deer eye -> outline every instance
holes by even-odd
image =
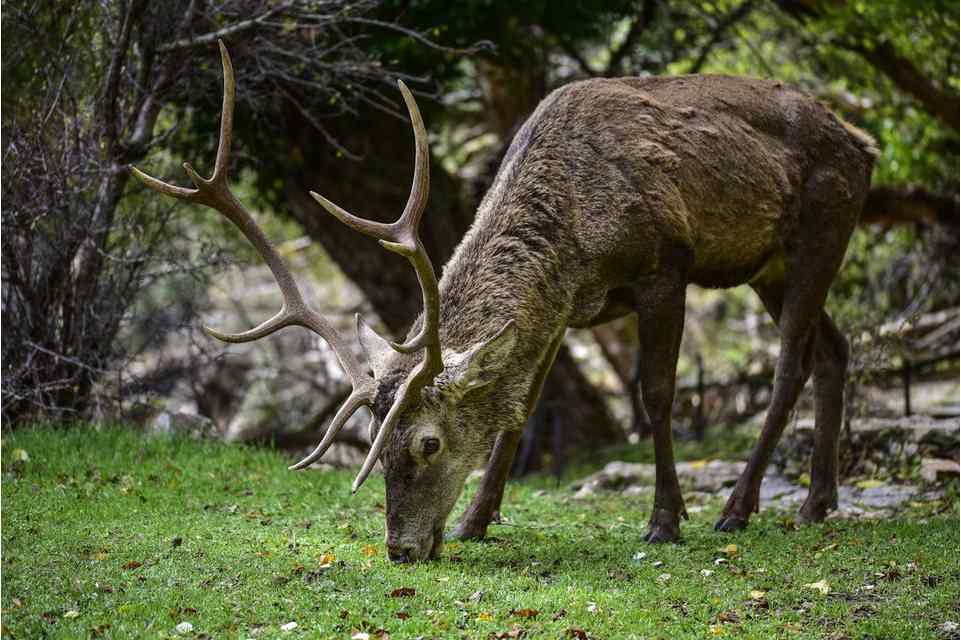
[[[424,456],[430,456],[440,450],[440,442],[438,438],[432,437],[426,437],[422,439],[422,451]]]

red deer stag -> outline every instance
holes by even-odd
[[[696,76],[607,79],[572,83],[547,96],[517,134],[469,230],[438,281],[417,233],[429,184],[427,133],[411,93],[399,83],[412,122],[416,146],[413,184],[407,205],[396,223],[382,224],[355,217],[317,194],[311,195],[337,219],[411,261],[422,288],[424,311],[404,343],[388,343],[358,319],[358,333],[367,362],[358,361],[342,336],[306,304],[283,259],[229,190],[227,176],[235,87],[230,59],[222,43],[224,94],[220,141],[212,177],[206,180],[185,164],[194,189],[171,186],[132,169],[148,186],[164,194],[211,207],[230,219],[265,258],[284,295],[282,311],[256,328],[240,334],[208,333],[225,342],[255,341],[291,324],[308,328],[329,342],[354,385],[317,448],[291,469],[301,469],[320,459],[348,417],[365,405],[371,410],[371,449],[352,487],[355,492],[379,459],[385,471],[388,552],[393,561],[418,561],[436,556],[442,546],[444,525],[471,470],[488,461],[480,488],[452,535],[461,539],[482,537],[497,508],[521,433],[567,327],[585,327],[633,312],[638,315],[644,360],[641,374],[645,403],[652,421],[657,472],[647,542],[677,541],[685,509],[674,466],[670,418],[688,283],[711,287],[752,286],[779,327],[781,346],[772,399],[759,441],[715,528],[724,532],[743,528],[757,507],[763,473],[799,393],[813,370],[816,399],[816,435],[809,496],[799,511],[802,521],[820,521],[836,504],[837,447],[848,344],[823,309],[828,289],[840,266],[866,194],[876,150],[870,137],[845,123],[813,99],[775,82],[724,76]]]

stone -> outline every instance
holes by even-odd
[[[933,483],[942,480],[947,480],[958,477],[961,470],[959,463],[953,460],[946,459],[924,458],[921,462],[921,468],[920,472],[921,476],[926,482]]]
[[[150,423],[150,432],[154,435],[165,435],[190,438],[197,440],[214,438],[217,434],[216,425],[208,418],[195,414],[180,411],[174,412],[165,410],[156,415]]]

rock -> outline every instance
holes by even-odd
[[[958,476],[961,469],[957,461],[946,459],[924,458],[921,462],[921,468],[920,472],[921,476],[926,482],[933,483],[939,480],[949,480]]]
[[[946,640],[958,640],[961,635],[961,628],[959,628],[959,624],[953,621],[948,621],[936,627],[940,636]]]
[[[203,416],[185,412],[162,411],[154,417],[150,424],[150,431],[152,435],[166,435],[189,438],[197,440],[213,438],[217,436],[218,430],[212,420]]]

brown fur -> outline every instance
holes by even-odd
[[[652,541],[677,538],[677,519],[684,512],[670,454],[669,409],[680,329],[686,283],[722,288],[747,283],[784,301],[785,313],[776,312],[783,331],[782,351],[786,378],[806,377],[803,353],[814,345],[818,313],[858,216],[877,150],[869,136],[840,120],[816,101],[779,83],[727,76],[686,76],[592,80],[568,85],[547,97],[518,133],[472,226],[442,273],[440,335],[447,363],[470,361],[470,354],[512,321],[509,351],[475,368],[491,380],[464,394],[451,393],[443,373],[401,425],[386,452],[388,541],[397,559],[422,559],[439,551],[441,530],[470,470],[483,462],[499,433],[520,430],[538,395],[543,373],[551,364],[554,347],[567,326],[584,327],[636,310],[647,325],[652,360],[643,392],[651,398],[659,476],[652,527]],[[428,431],[445,439],[443,454],[432,460],[414,460],[418,441]],[[393,355],[384,366],[397,374],[381,388],[386,407],[397,379],[417,361],[414,356]],[[772,402],[770,434],[780,434],[779,415],[793,404],[793,384]],[[478,497],[486,505],[462,537],[480,535],[500,498]],[[752,476],[739,489],[746,498],[725,512],[745,521],[756,479]],[[828,360],[840,351],[820,348]],[[506,474],[504,461],[490,466]],[[762,451],[755,467],[767,463]],[[494,477],[487,485],[504,488]]]

